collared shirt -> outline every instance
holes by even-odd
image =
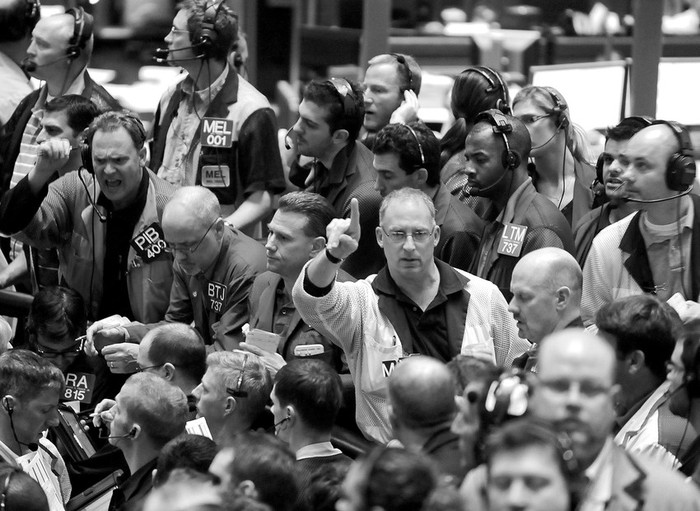
[[[290,296],[285,289],[284,280],[281,280],[275,292],[275,299],[274,318],[273,333],[286,337],[287,336],[292,317],[296,311],[296,309]]]
[[[432,301],[424,311],[399,288],[386,267],[380,271],[373,283],[373,287],[379,296],[387,297],[385,304],[393,310],[392,319],[400,319],[394,325],[403,332],[409,335],[402,335],[400,340],[406,353],[418,353],[430,356],[446,362],[459,354],[460,345],[449,343],[447,309],[448,301],[453,302],[461,300],[464,294],[464,283],[450,266],[439,261],[435,261],[439,276],[439,282],[437,292]],[[463,317],[458,317],[459,323],[463,323]],[[407,329],[400,329],[401,324],[406,325]]]
[[[579,508],[580,511],[604,511],[607,504],[612,498],[613,479],[614,473],[612,459],[614,444],[612,437],[608,437],[605,442],[599,454],[590,466],[586,469],[584,473],[586,477],[590,482],[587,488],[583,499]]]
[[[484,240],[483,247],[490,247],[479,254],[479,261],[477,275],[483,275],[487,263],[490,258],[492,251],[497,249],[496,242],[499,233],[504,224],[512,221],[515,215],[516,206],[526,188],[532,185],[530,180],[526,179],[513,193],[508,200],[504,209],[497,216],[493,224],[485,229],[483,236]]]
[[[190,186],[195,184],[196,176],[196,169],[193,163],[199,160],[199,152],[192,143],[202,118],[206,112],[212,99],[216,97],[223,87],[229,72],[230,67],[226,66],[223,72],[213,81],[209,87],[198,91],[194,90],[196,85],[190,77],[186,78],[182,85],[183,98],[179,105],[176,116],[168,129],[166,147],[162,164],[157,171],[158,176],[174,184],[184,186]]]
[[[639,225],[641,234],[644,240],[656,290],[657,297],[662,300],[667,300],[676,293],[680,293],[685,299],[694,299],[689,294],[692,287],[690,266],[692,235],[694,216],[694,205],[690,199],[683,197],[682,207],[686,208],[685,214],[675,223],[664,225],[655,225],[650,222],[647,213],[643,212]]]
[[[304,459],[313,458],[333,456],[342,454],[342,451],[336,448],[329,442],[323,442],[311,444],[301,447],[296,453],[296,461]]]

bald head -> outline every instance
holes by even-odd
[[[221,209],[217,197],[209,190],[201,186],[186,186],[178,189],[164,208],[163,219],[163,224],[180,224],[185,222],[205,228],[210,225],[221,216]]]
[[[451,421],[455,413],[454,392],[454,382],[450,371],[445,364],[433,358],[425,356],[417,356],[408,358],[397,365],[391,375],[388,385],[389,396],[394,416],[403,425],[409,428],[427,428]]]
[[[560,286],[565,286],[578,294],[579,302],[582,285],[582,271],[576,259],[569,253],[562,249],[553,247],[548,247],[533,251],[525,255],[519,260],[514,269],[513,274],[517,273],[530,274],[542,284],[552,291],[556,291]]]
[[[630,147],[628,147],[628,152],[640,145],[651,147],[667,160],[672,154],[680,149],[680,144],[672,128],[665,124],[655,124],[644,128],[635,134],[630,140]],[[635,145],[631,144],[634,140]]]

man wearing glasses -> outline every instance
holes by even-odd
[[[250,288],[257,274],[265,270],[265,251],[262,245],[224,222],[217,197],[207,188],[191,186],[178,189],[164,209],[162,226],[165,240],[165,250],[173,254],[174,260],[173,268],[174,278],[170,294],[170,303],[163,322],[144,324],[113,317],[94,323],[88,331],[88,338],[98,345],[128,342],[108,349],[105,357],[114,372],[130,372],[138,352],[137,344],[149,330],[164,323],[180,322],[194,325],[207,345],[226,350],[234,349],[242,339],[241,327],[248,319],[247,299]]]
[[[616,364],[615,350],[608,342],[581,329],[567,329],[553,334],[544,339],[539,352],[538,365],[539,371],[531,390],[529,410],[535,417],[550,422],[557,431],[568,434],[577,468],[572,477],[572,509],[596,510],[613,509],[666,510],[677,509],[700,509],[700,497],[694,485],[686,485],[676,472],[629,453],[614,443],[612,433],[615,418],[614,401],[620,386],[615,384]]]
[[[218,198],[227,221],[248,234],[272,210],[272,196],[284,190],[285,184],[277,138],[277,122],[268,100],[228,64],[227,57],[238,44],[238,17],[221,0],[186,0],[174,18],[171,31],[165,38],[168,48],[157,51],[156,60],[184,70],[187,75],[167,90],[160,100],[154,120],[150,167],[163,179],[177,185],[201,185],[211,190]]]
[[[379,226],[375,230],[376,241],[383,250],[387,262],[377,275],[351,283],[335,282],[335,275],[344,258],[357,250],[360,233],[359,207],[356,200],[351,201],[351,218],[333,220],[327,229],[328,245],[302,270],[293,290],[294,303],[304,320],[344,350],[356,389],[357,425],[366,437],[384,443],[392,439],[387,406],[387,379],[396,364],[410,355],[428,355],[446,363],[458,354],[469,354],[484,358],[500,365],[509,366],[515,357],[526,351],[528,343],[518,338],[516,327],[505,300],[494,285],[435,259],[433,252],[440,239],[440,227],[436,225],[434,205],[428,196],[416,189],[404,188],[388,195],[382,202]]]

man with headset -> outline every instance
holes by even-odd
[[[93,82],[87,70],[93,48],[93,18],[81,8],[70,9],[64,13],[40,19],[32,31],[32,40],[23,63],[24,70],[33,77],[44,82],[44,86],[26,96],[20,103],[0,132],[0,191],[4,192],[18,183],[21,178],[29,173],[37,157],[38,138],[45,105],[50,99],[67,94],[79,94],[93,101],[101,111],[120,108],[118,103],[105,89]]]
[[[417,120],[418,100],[422,82],[422,74],[421,69],[414,58],[409,55],[392,53],[377,55],[369,60],[363,83],[365,112],[364,114],[362,142],[372,150],[374,143],[374,137],[386,124],[401,122],[405,123]]]
[[[633,136],[619,160],[624,169],[621,178],[626,200],[640,204],[642,210],[606,228],[595,237],[585,264],[581,308],[585,325],[592,324],[598,310],[616,298],[649,292],[670,303],[685,321],[696,307],[700,289],[700,198],[690,194],[695,177],[695,167],[689,135],[685,127],[672,121],[655,121],[652,125],[643,129]]]
[[[573,241],[570,228],[565,218],[551,202],[536,191],[527,173],[527,159],[530,152],[531,142],[527,127],[518,119],[494,109],[479,114],[465,142],[468,182],[472,194],[489,198],[492,202],[491,210],[484,215],[487,222],[478,251],[473,261],[471,273],[495,283],[509,302],[512,297],[510,287],[512,272],[520,257],[538,248],[555,247],[573,253]]]
[[[133,375],[127,380],[114,400],[106,400],[98,405],[100,422],[107,425],[109,430],[108,442],[121,451],[128,465],[130,474],[124,474],[117,480],[118,486],[112,494],[108,511],[134,511],[140,509],[143,501],[152,489],[153,473],[157,463],[159,453],[169,441],[184,433],[188,414],[187,398],[181,389],[157,375],[144,372]]]
[[[378,214],[381,197],[374,187],[375,175],[371,150],[356,141],[364,118],[363,93],[358,85],[341,78],[331,78],[323,81],[313,81],[305,88],[299,108],[299,118],[290,131],[288,142],[292,142],[298,155],[313,158],[311,165],[302,167],[296,162],[292,164],[289,177],[292,183],[307,191],[317,193],[329,200],[338,217],[346,217],[350,210],[350,199],[355,196],[359,203],[363,232],[370,233],[378,223]],[[356,278],[363,278],[378,271],[383,264],[383,255],[371,236],[366,236],[361,239],[360,249],[346,260],[341,268]]]
[[[52,99],[45,104],[43,117],[41,121],[41,132],[36,139],[39,144],[50,139],[67,140],[71,148],[80,148],[83,132],[100,112],[97,107],[90,99],[79,95],[69,94]],[[46,286],[56,286],[60,284],[58,272],[58,257],[54,249],[40,250],[24,246],[24,257],[16,257],[9,266],[0,271],[0,287],[4,288],[20,282],[29,275],[32,293],[36,294],[40,289]],[[55,179],[82,166],[81,151],[71,151],[70,157],[59,167],[54,168],[55,172],[51,179]]]
[[[20,466],[40,483],[47,497],[51,511],[63,510],[63,504],[70,497],[71,487],[63,460],[52,443],[42,436],[44,431],[59,424],[58,413],[58,403],[65,384],[63,375],[60,370],[49,361],[30,351],[16,349],[0,354],[0,460],[15,466]]]
[[[39,158],[29,174],[7,193],[0,205],[0,231],[14,235],[21,241],[36,247],[57,249],[59,253],[59,270],[66,284],[80,293],[86,304],[91,320],[117,314],[142,322],[154,322],[162,320],[168,305],[172,278],[172,258],[163,250],[165,243],[160,224],[164,207],[175,190],[173,186],[157,177],[145,167],[145,131],[139,119],[125,112],[108,112],[101,115],[91,124],[83,157],[84,168],[69,173],[48,185],[50,178],[70,157],[73,150],[66,139],[50,139],[42,143],[39,149]]]
[[[624,119],[617,125],[607,130],[604,151],[600,154],[596,166],[596,179],[592,187],[595,194],[605,198],[609,201],[584,215],[574,227],[574,238],[576,249],[576,259],[583,268],[594,237],[603,229],[639,209],[638,203],[624,201],[625,191],[621,177],[623,169],[619,161],[620,154],[624,152],[632,136],[645,127],[651,125],[653,119],[643,116],[632,116]]]
[[[185,70],[185,78],[169,88],[161,99],[154,120],[150,167],[163,179],[177,185],[201,185],[210,189],[220,201],[224,218],[235,227],[253,235],[253,227],[272,210],[272,196],[284,190],[285,184],[277,139],[276,118],[267,99],[228,64],[227,58],[238,36],[238,18],[222,1],[188,0],[174,18],[172,29],[165,40],[169,48],[157,51],[156,60]]]
[[[22,69],[21,64],[31,40],[31,33],[40,17],[40,6],[37,0],[13,0],[4,3],[0,8],[0,125],[7,122],[21,100],[28,94],[32,92],[32,87],[27,76]]]

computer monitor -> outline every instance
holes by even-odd
[[[551,86],[558,90],[568,104],[572,121],[587,131],[596,130],[603,130],[618,123],[624,116],[628,85],[628,63],[623,60],[542,66],[531,66],[530,71],[530,83],[539,86]]]
[[[700,104],[692,90],[695,84],[700,83],[700,58],[662,58],[659,63],[658,74],[657,102],[656,117],[660,119],[676,121],[688,126],[700,126]]]

